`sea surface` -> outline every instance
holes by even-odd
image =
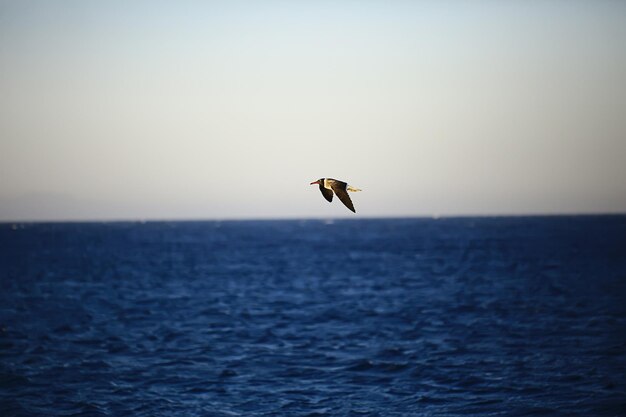
[[[183,222],[55,223],[0,224],[0,416],[626,416],[626,216],[557,216],[551,217]]]

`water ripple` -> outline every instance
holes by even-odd
[[[187,222],[84,224],[28,224],[16,229],[0,223],[0,407],[3,416],[57,415],[62,416],[143,416],[166,415],[239,416],[429,416],[626,415],[626,216],[582,217],[415,219],[342,221]]]

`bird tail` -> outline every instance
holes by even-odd
[[[349,185],[347,187],[347,191],[354,192],[362,191],[362,190]]]

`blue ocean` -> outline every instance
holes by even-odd
[[[583,416],[626,416],[626,216],[551,216],[547,217],[512,217],[251,221],[58,223],[0,223],[0,412],[2,416]]]

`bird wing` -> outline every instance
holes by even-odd
[[[323,183],[320,183],[319,186],[321,192],[324,197],[328,202],[332,202],[333,196],[333,191],[324,187]]]
[[[356,213],[356,211],[346,189],[347,187],[347,183],[340,181],[335,180],[331,184],[332,189],[345,206],[352,211]]]

